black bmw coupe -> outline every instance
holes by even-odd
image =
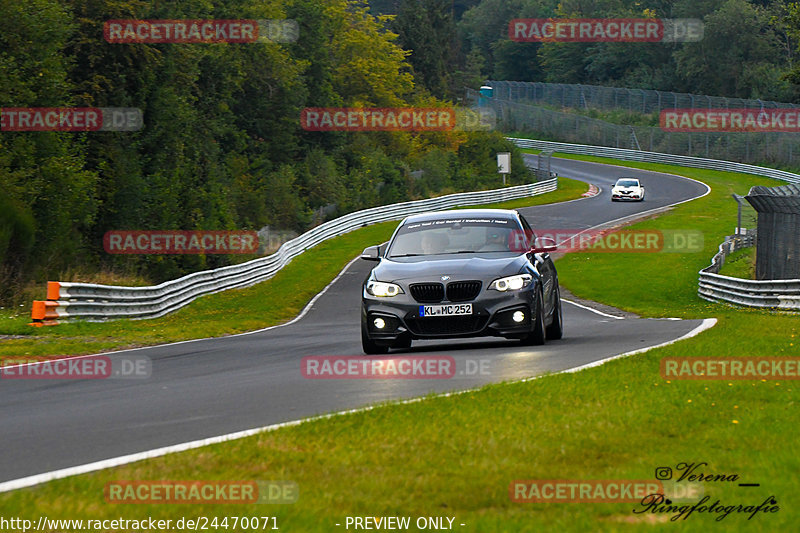
[[[474,209],[425,213],[408,217],[401,222],[387,245],[366,247],[360,258],[378,263],[371,271],[363,285],[361,321],[362,348],[366,354],[386,354],[390,348],[410,348],[412,340],[489,336],[520,339],[527,344],[543,344],[546,339],[560,339],[564,332],[557,272],[549,253],[555,251],[555,242],[548,239],[538,239],[525,218],[515,210]]]

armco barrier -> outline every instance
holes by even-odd
[[[156,286],[142,287],[127,287],[65,282],[48,282],[47,301],[34,301],[32,311],[33,325],[51,325],[73,318],[97,321],[121,318],[147,319],[159,317],[181,308],[200,296],[230,289],[246,287],[271,278],[288,263],[306,250],[326,240],[370,224],[402,218],[409,215],[467,205],[476,205],[506,201],[550,192],[557,189],[557,178],[546,181],[494,190],[452,194],[435,198],[375,207],[348,214],[324,223],[285,243],[274,254],[244,263],[195,273]]]
[[[650,163],[660,163],[690,167],[752,174],[800,184],[800,175],[785,171],[752,165],[727,161],[701,158],[663,153],[606,147],[555,142],[516,138],[508,138],[521,148],[526,148],[559,152],[612,158],[630,161],[638,161]]]
[[[699,283],[698,294],[701,298],[712,301],[719,301],[751,307],[765,307],[787,309],[800,309],[800,280],[748,280],[719,275],[718,270],[724,260],[725,255],[745,246],[753,245],[753,237],[749,236],[742,239],[730,238],[720,246],[720,250],[713,260],[712,264],[699,272]],[[689,167],[753,174],[800,184],[800,175],[780,170],[733,162],[669,154],[598,146],[574,144],[518,138],[508,138],[519,147],[558,152],[614,158],[623,160],[678,165]]]
[[[742,237],[729,236],[720,246],[719,250],[712,260],[712,264],[699,272],[699,288],[698,293],[701,298],[711,301],[725,302],[752,307],[763,307],[787,309],[800,309],[800,280],[750,280],[720,275],[718,273],[727,255],[740,249],[755,245],[755,236],[749,235]]]
[[[711,301],[726,302],[750,307],[777,308],[789,310],[800,310],[800,279],[794,280],[749,280],[724,276],[700,271],[698,295],[702,298]]]

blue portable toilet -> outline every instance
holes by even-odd
[[[484,107],[488,105],[488,99],[493,97],[493,87],[486,85],[480,87],[479,107]]]

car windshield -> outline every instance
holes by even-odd
[[[390,247],[386,257],[391,258],[448,254],[516,252],[527,248],[527,240],[517,222],[511,219],[487,218],[461,218],[420,221],[406,224],[399,230]]]
[[[622,179],[618,180],[616,185],[618,186],[627,187],[636,187],[640,186],[638,180],[628,179]]]

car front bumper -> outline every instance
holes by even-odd
[[[621,200],[638,201],[642,199],[643,195],[642,193],[636,194],[635,193],[629,194],[612,193],[612,200]]]
[[[530,333],[535,311],[537,286],[535,282],[522,290],[503,292],[484,290],[473,301],[464,302],[418,303],[407,293],[390,298],[380,298],[369,295],[365,290],[362,302],[361,322],[365,332],[374,342],[390,344],[400,338],[425,339],[437,339],[488,336],[499,336],[509,338],[522,338]],[[420,315],[420,306],[459,304],[472,303],[472,315],[424,317]],[[515,311],[523,311],[524,319],[518,322],[513,319]],[[375,318],[381,318],[384,323],[384,328],[378,328],[375,324]]]

